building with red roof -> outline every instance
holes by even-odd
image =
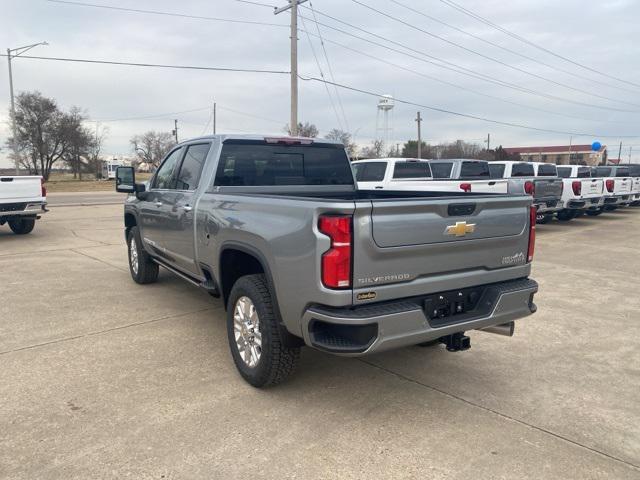
[[[539,146],[517,147],[508,147],[503,149],[510,154],[519,154],[522,161],[532,161],[550,163],[561,165],[572,164],[597,165],[606,162],[607,156],[607,147],[603,144],[598,151],[593,151],[591,145],[561,145],[557,146]]]

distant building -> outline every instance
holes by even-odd
[[[607,158],[607,148],[604,144],[598,151],[593,151],[591,145],[563,145],[559,146],[543,146],[513,147],[503,148],[508,154],[519,154],[522,161],[532,161],[559,164],[581,164],[593,166],[603,163]]]

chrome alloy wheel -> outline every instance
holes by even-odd
[[[245,364],[251,368],[255,367],[260,360],[262,349],[262,340],[258,315],[255,306],[249,297],[243,296],[236,301],[234,308],[234,335],[238,351]]]
[[[139,264],[138,251],[136,241],[134,236],[132,234],[130,241],[130,260],[131,268],[135,276],[138,274]]]

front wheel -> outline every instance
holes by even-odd
[[[12,219],[8,221],[10,229],[16,234],[21,235],[27,234],[31,232],[34,228],[35,224],[35,218],[23,218],[20,217]]]
[[[145,284],[154,283],[157,279],[159,271],[159,266],[151,259],[142,246],[141,238],[138,227],[136,226],[130,229],[127,237],[128,245],[128,255],[130,272],[133,279],[136,283]]]
[[[294,372],[300,357],[300,347],[286,348],[278,319],[274,311],[272,299],[265,276],[261,273],[242,277],[235,282],[229,297],[227,307],[227,331],[230,348],[234,362],[241,376],[250,384],[256,387],[265,387],[280,383]]]

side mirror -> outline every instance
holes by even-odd
[[[135,193],[136,191],[135,176],[134,167],[118,167],[116,170],[116,191],[123,193]]]

